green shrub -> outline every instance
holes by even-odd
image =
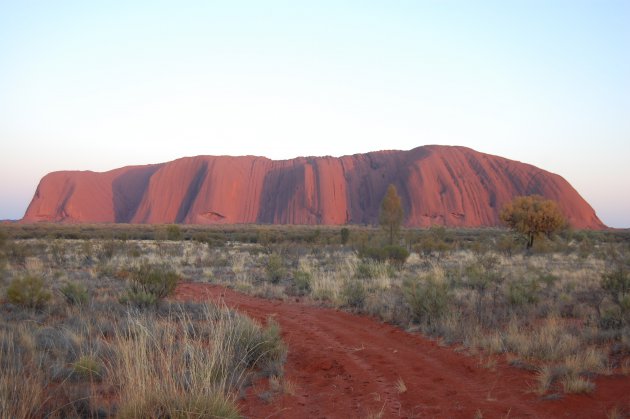
[[[367,293],[363,284],[360,280],[351,279],[346,281],[345,281],[341,290],[341,295],[344,301],[345,305],[354,308],[359,308],[363,307],[366,297]]]
[[[277,283],[286,275],[286,271],[281,256],[276,253],[272,253],[269,257],[265,268],[268,280],[273,283]]]
[[[402,268],[402,267],[406,261],[410,254],[406,248],[402,246],[389,245],[384,247],[385,254],[389,262],[393,265],[398,268]]]
[[[442,255],[448,251],[453,249],[453,245],[448,243],[439,237],[435,237],[433,235],[423,238],[413,249],[418,253],[427,256],[434,256],[440,259]]]
[[[508,287],[507,296],[509,303],[516,306],[523,306],[529,304],[535,304],[538,300],[538,293],[540,286],[536,280],[531,280],[527,281],[511,282]]]
[[[10,284],[6,292],[8,302],[30,308],[43,308],[50,299],[51,295],[50,291],[45,287],[45,283],[43,279],[34,275],[26,275],[26,276],[14,279]]]
[[[156,295],[142,291],[134,290],[129,290],[119,299],[120,303],[125,304],[129,304],[134,306],[138,308],[146,308],[157,305],[159,301]]]
[[[370,261],[361,261],[356,265],[355,272],[355,277],[361,279],[369,279],[374,278],[378,276],[379,270],[376,262]]]
[[[446,314],[451,298],[447,284],[443,281],[436,279],[433,275],[429,275],[424,278],[409,278],[404,281],[404,292],[407,303],[410,307],[413,316],[416,321],[429,325],[434,325]]]
[[[350,236],[350,230],[347,228],[345,227],[340,230],[341,242],[341,244],[344,245],[348,243]]]
[[[293,278],[294,282],[298,295],[304,295],[310,293],[311,287],[312,275],[308,272],[303,271],[299,270],[295,272]]]
[[[177,225],[172,224],[174,225],[168,225],[166,228],[166,236],[168,240],[173,241],[177,241],[182,240],[183,236],[183,234],[181,228]]]
[[[87,287],[81,284],[74,282],[70,282],[61,287],[60,291],[68,304],[73,305],[83,305],[87,303],[89,298]]]
[[[361,247],[358,254],[361,259],[369,259],[380,262],[388,261],[393,265],[399,268],[403,266],[409,256],[409,253],[405,247],[394,245],[387,245],[383,247]]]
[[[162,265],[154,266],[145,263],[139,267],[130,271],[129,277],[131,282],[130,290],[121,298],[121,302],[135,305],[139,307],[144,307],[157,304],[159,301],[172,293],[180,279],[177,273]]]
[[[622,262],[618,262],[612,271],[602,274],[601,287],[606,291],[614,302],[619,305],[625,297],[630,296],[630,269]]]

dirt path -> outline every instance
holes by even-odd
[[[380,412],[382,417],[435,418],[472,418],[479,413],[485,418],[554,417],[587,418],[604,417],[615,406],[630,408],[630,379],[626,377],[603,377],[597,380],[597,389],[593,394],[584,396],[565,396],[559,400],[542,400],[530,391],[534,378],[531,373],[508,366],[500,357],[482,359],[462,354],[420,336],[407,333],[395,327],[367,318],[335,310],[319,308],[296,303],[265,300],[241,294],[222,287],[205,284],[185,283],[177,288],[177,299],[220,301],[263,322],[272,315],[282,327],[283,337],[290,348],[284,375],[295,387],[294,394],[277,394],[270,400],[263,395],[267,387],[262,383],[254,384],[242,402],[243,413],[248,417],[329,418],[377,417]]]

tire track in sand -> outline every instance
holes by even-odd
[[[604,417],[614,399],[630,389],[630,380],[616,380],[626,386],[598,401],[592,396],[569,396],[557,401],[543,401],[530,391],[534,377],[531,373],[507,366],[498,356],[492,368],[485,368],[477,357],[464,355],[418,335],[409,334],[393,326],[368,318],[330,309],[309,306],[304,304],[255,298],[219,286],[184,282],[177,287],[177,299],[221,302],[263,322],[271,315],[282,327],[282,336],[290,349],[284,371],[286,379],[295,384],[295,395],[282,394],[267,402],[258,396],[255,384],[241,402],[242,412],[249,417],[286,417],[343,418],[364,417],[381,413],[382,417],[449,418],[472,418],[478,411],[485,417],[536,418],[559,417]]]

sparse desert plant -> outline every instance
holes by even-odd
[[[286,269],[285,269],[282,257],[276,253],[272,253],[269,257],[266,264],[265,268],[268,280],[272,283],[278,283],[286,274]]]
[[[416,321],[432,326],[436,324],[446,313],[448,308],[451,296],[447,284],[442,278],[438,278],[433,274],[429,274],[423,277],[407,278],[404,283],[404,289],[406,300],[410,307],[413,315]]]
[[[145,263],[129,272],[130,286],[124,295],[120,298],[120,302],[130,304],[140,308],[144,308],[157,305],[161,300],[172,293],[180,279],[179,275],[175,272],[162,265],[152,265]]]
[[[83,305],[87,303],[89,299],[89,296],[87,287],[77,282],[68,282],[59,289],[59,290],[68,304],[73,305]]]
[[[293,279],[298,296],[299,295],[304,295],[310,293],[311,287],[312,275],[308,272],[302,270],[298,270],[294,272]]]
[[[102,242],[99,254],[99,258],[101,262],[105,262],[109,260],[113,257],[117,250],[119,246],[114,239],[109,239]]]
[[[554,375],[552,369],[549,365],[545,365],[537,369],[535,376],[537,385],[533,391],[540,396],[544,395],[549,389],[554,379]]]
[[[355,279],[349,279],[345,281],[341,290],[341,297],[343,298],[344,304],[349,307],[357,309],[361,308],[364,304],[367,295],[366,290],[364,285],[361,280]]]
[[[410,255],[405,247],[394,245],[387,245],[382,247],[369,247],[367,246],[360,248],[358,254],[361,259],[365,260],[369,259],[378,262],[384,262],[389,261],[394,266],[400,269],[404,264]]]
[[[399,377],[396,382],[395,386],[398,393],[401,394],[406,392],[407,391],[407,387],[402,378],[400,377]]]
[[[376,278],[379,274],[380,270],[377,262],[370,260],[362,260],[356,264],[354,276],[360,279],[369,279]]]
[[[178,241],[182,239],[183,238],[183,234],[181,229],[178,225],[172,224],[173,225],[168,225],[166,228],[166,234],[167,240],[174,241]]]
[[[103,372],[103,366],[101,362],[94,356],[84,355],[77,360],[72,366],[74,374],[82,378],[99,381],[102,380]]]
[[[20,266],[24,266],[28,257],[32,255],[32,251],[27,244],[22,242],[16,241],[10,241],[5,251],[9,260],[13,263]]]
[[[602,275],[601,287],[607,292],[611,300],[616,304],[619,309],[621,318],[622,319],[627,321],[626,317],[630,317],[630,270],[628,267],[630,263],[623,261],[616,261],[615,265],[612,270],[603,274]]]
[[[505,337],[506,345],[510,350],[527,358],[548,361],[558,361],[563,359],[567,356],[576,352],[580,345],[579,339],[562,327],[561,320],[555,317],[551,317],[544,320],[543,324],[531,330],[521,328],[516,322],[512,321],[509,326]]]
[[[8,301],[14,304],[30,308],[37,309],[43,308],[50,299],[52,295],[46,286],[45,281],[40,277],[32,274],[28,274],[17,278],[12,281],[7,289],[6,294]]]
[[[538,300],[538,293],[540,286],[538,282],[534,278],[529,280],[521,281],[513,281],[508,286],[507,296],[509,304],[516,306],[523,306],[529,304],[535,304]]]
[[[341,244],[344,245],[348,243],[350,236],[350,231],[347,227],[343,227],[340,231],[340,234]]]
[[[567,374],[562,380],[562,382],[565,393],[590,393],[595,390],[595,384],[591,381],[581,376],[573,374]]]

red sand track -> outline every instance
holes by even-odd
[[[496,366],[490,368],[478,357],[462,354],[420,336],[407,333],[395,327],[367,318],[339,311],[308,306],[304,304],[265,300],[241,294],[222,287],[205,284],[184,283],[177,288],[177,298],[181,300],[205,300],[222,301],[227,305],[264,322],[271,315],[281,324],[283,337],[289,348],[284,377],[295,385],[295,394],[276,395],[268,402],[257,396],[265,390],[261,383],[255,384],[242,402],[242,412],[249,417],[318,418],[343,418],[364,417],[382,412],[382,417],[449,418],[472,418],[478,411],[486,418],[552,417],[590,418],[605,417],[615,405],[627,412],[630,407],[630,379],[626,377],[601,377],[596,379],[597,389],[592,395],[570,395],[558,400],[542,400],[528,390],[533,386],[533,374],[511,367],[498,357]],[[401,378],[407,390],[399,393],[396,383]]]

